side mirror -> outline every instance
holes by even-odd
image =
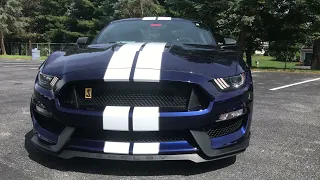
[[[88,42],[89,38],[87,37],[82,37],[78,38],[78,40],[76,42],[78,46],[79,47],[88,45],[90,43]]]
[[[235,39],[231,38],[224,38],[224,45],[228,45],[226,46],[232,45],[230,46],[234,45],[237,45],[237,41]]]
[[[221,49],[228,50],[226,49],[232,50],[236,50],[237,48],[237,41],[235,39],[231,38],[224,38],[224,42],[218,45],[222,46],[221,47]]]

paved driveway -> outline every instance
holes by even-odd
[[[230,179],[320,179],[320,81],[313,81],[272,91],[270,89],[290,84],[318,78],[320,75],[315,75],[284,73],[274,73],[258,72],[253,74],[255,83],[254,121],[252,125],[252,137],[250,146],[246,152],[240,155],[235,159],[223,160],[200,164],[194,164],[190,162],[124,162],[101,160],[83,159],[61,160],[46,155],[36,150],[30,142],[32,126],[29,111],[29,102],[33,88],[33,84],[39,62],[23,61],[0,61],[0,173],[0,179],[21,179],[25,180],[32,179],[61,179],[66,180],[99,179],[160,179],[189,179],[193,180],[200,179],[219,179],[223,180]]]

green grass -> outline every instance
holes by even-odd
[[[272,57],[269,56],[255,55],[253,56],[252,57],[252,70],[255,71],[261,71],[278,72],[282,72],[301,73],[316,74],[320,74],[320,70],[301,69],[298,69],[294,67],[299,63],[297,62],[287,62],[287,67],[285,70],[285,62],[278,61]],[[259,67],[256,66],[256,61],[259,61]]]
[[[283,69],[267,68],[254,68],[253,66],[252,70],[253,72],[255,71],[270,72],[282,72],[295,73],[299,73],[314,74],[320,74],[320,70],[316,70],[304,69]]]
[[[0,55],[0,59],[4,59],[15,60],[31,60],[32,58],[31,56],[15,55]],[[40,60],[44,60],[48,57],[46,56],[42,56],[41,55]]]
[[[259,55],[256,55],[252,56],[252,66],[253,68],[270,69],[284,69],[285,67],[285,62],[278,61],[272,57],[268,56]],[[295,68],[295,67],[298,62],[287,62],[286,68],[291,69]],[[259,67],[257,67],[256,61],[259,61]]]
[[[298,64],[298,62],[287,62],[287,68],[288,69],[284,70],[285,64],[285,62],[278,61],[273,58],[274,57],[259,55],[255,55],[253,56],[252,57],[252,70],[255,71],[265,71],[284,72],[290,72],[305,73],[320,74],[320,70],[311,70],[295,69],[296,64]],[[0,59],[20,60],[31,60],[31,56],[11,55],[0,55]],[[42,56],[41,55],[40,60],[44,60],[48,57],[44,56]],[[256,61],[259,61],[259,67],[256,67]]]

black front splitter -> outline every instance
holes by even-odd
[[[112,154],[89,152],[78,151],[70,150],[63,150],[65,146],[69,140],[75,129],[71,127],[66,127],[61,133],[58,138],[58,142],[55,144],[50,144],[44,143],[35,132],[31,140],[34,145],[39,149],[51,155],[66,159],[77,157],[91,158],[100,159],[119,160],[132,161],[155,161],[178,160],[188,160],[197,163],[210,161],[227,158],[236,155],[245,151],[249,144],[250,135],[245,138],[242,138],[241,142],[238,142],[232,146],[219,149],[211,149],[211,139],[205,132],[201,131],[191,131],[191,133],[198,145],[198,147],[201,151],[201,153],[184,154],[164,155],[132,155]]]

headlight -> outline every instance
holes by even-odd
[[[57,77],[44,74],[40,72],[39,73],[38,77],[39,83],[39,85],[47,89],[51,89],[55,86],[59,79]]]
[[[235,76],[224,78],[217,78],[212,80],[213,84],[217,86],[221,91],[228,91],[237,89],[241,88],[244,85],[246,76],[245,72],[240,74]]]

